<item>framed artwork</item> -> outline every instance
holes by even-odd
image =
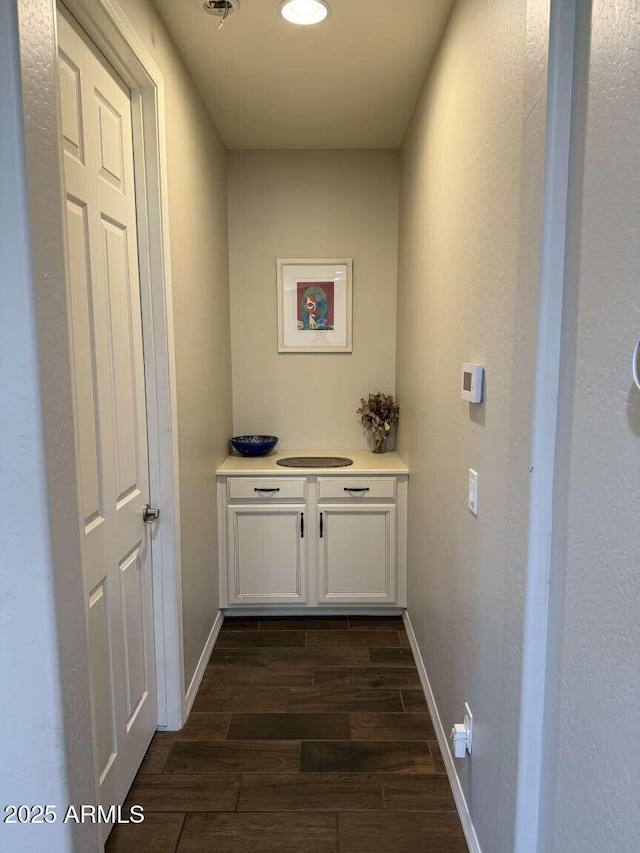
[[[319,353],[323,352],[352,353],[352,259],[277,259],[278,313],[278,352],[283,353]]]

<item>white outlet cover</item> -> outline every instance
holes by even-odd
[[[470,708],[469,704],[465,702],[465,710],[464,725],[467,731],[467,745],[466,747],[469,754],[471,754],[472,750],[473,740],[473,715]]]

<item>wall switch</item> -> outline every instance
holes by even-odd
[[[478,514],[478,474],[474,469],[469,469],[468,480],[468,508],[476,517]]]

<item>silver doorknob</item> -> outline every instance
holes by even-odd
[[[151,507],[148,503],[143,508],[143,521],[146,523],[150,523],[158,519],[160,514],[160,509]]]

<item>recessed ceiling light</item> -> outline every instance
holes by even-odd
[[[322,0],[285,0],[280,6],[280,13],[285,20],[298,25],[306,26],[321,23],[328,15],[330,10],[328,4]]]

